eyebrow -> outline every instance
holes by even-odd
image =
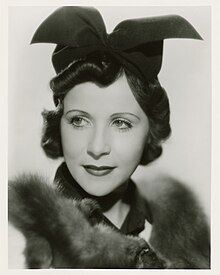
[[[136,115],[132,113],[128,112],[118,112],[120,113],[115,113],[110,116],[112,117],[124,115],[130,115],[135,117],[139,120],[141,119]]]
[[[132,113],[128,112],[117,112],[119,113],[115,113],[110,116],[111,118],[123,115],[129,115],[133,116],[139,120],[140,120],[140,117]],[[83,111],[83,110],[74,109],[72,110],[67,111],[65,115],[67,115],[67,114],[72,112],[76,112],[89,117],[92,116],[87,112]]]
[[[89,116],[90,116],[90,114],[84,111],[76,109],[71,110],[67,111],[65,115],[66,115],[71,112],[77,112],[84,115]]]

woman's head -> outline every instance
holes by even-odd
[[[96,165],[119,166],[119,162],[124,163],[124,171],[129,177],[133,172],[138,164],[146,164],[154,160],[160,156],[162,151],[161,145],[161,141],[165,140],[170,134],[169,116],[169,103],[166,93],[159,83],[157,79],[145,83],[120,65],[112,56],[104,53],[97,53],[87,57],[87,59],[79,60],[73,63],[51,81],[51,85],[54,95],[54,100],[57,105],[56,111],[44,111],[45,125],[42,140],[42,146],[48,156],[54,158],[64,155],[65,160],[69,165],[70,173],[73,166],[72,161],[76,162],[82,160],[83,165],[91,164]],[[85,157],[77,155],[77,150],[80,146],[84,148]],[[73,169],[75,175],[77,171]],[[85,111],[84,115],[81,111]]]

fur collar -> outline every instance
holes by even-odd
[[[28,241],[25,252],[27,263],[29,267],[45,268],[52,264],[53,267],[76,268],[161,268],[209,268],[209,228],[203,213],[191,192],[185,187],[179,183],[170,181],[159,190],[151,192],[146,195],[151,210],[153,221],[149,244],[137,237],[126,236],[108,226],[98,223],[94,218],[93,211],[99,211],[99,207],[91,200],[85,199],[81,201],[69,199],[58,192],[40,177],[32,175],[24,175],[9,183],[9,220],[22,231]]]
[[[120,188],[117,192],[113,192],[106,196],[100,197],[91,196],[91,195],[85,192],[73,178],[70,173],[65,162],[63,162],[58,168],[54,179],[54,183],[59,191],[67,198],[77,199],[90,198],[96,201],[102,209],[102,210],[107,208],[118,200],[121,199],[126,203],[130,205],[130,210],[125,220],[120,229],[123,234],[138,235],[144,229],[146,220],[150,223],[152,223],[152,219],[150,210],[146,200],[142,197],[137,187],[131,179],[127,184],[122,190]],[[103,222],[107,225],[113,227],[115,230],[116,228],[100,211],[99,213],[95,212],[93,217],[98,221]]]
[[[183,184],[171,178],[164,178],[159,182],[147,185],[145,183],[146,189],[141,191],[145,196],[150,206],[153,222],[152,232],[150,237],[149,242],[158,255],[164,259],[168,268],[199,268],[203,269],[210,268],[210,231],[206,216],[192,191]]]

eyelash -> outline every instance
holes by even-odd
[[[128,131],[133,127],[132,123],[124,119],[120,118],[116,119],[112,122],[112,126],[115,122],[120,122],[125,125],[125,128],[121,128],[117,126],[114,127],[117,127],[119,131],[124,132]]]
[[[90,124],[90,122],[86,119],[80,116],[73,116],[75,117],[71,117],[69,123],[70,121],[70,125],[71,123],[73,127],[77,129],[81,129],[87,126],[84,125],[78,125],[76,124],[76,120],[81,120],[82,123],[83,121],[87,124]]]
[[[118,131],[123,132],[129,131],[133,126],[132,123],[126,120],[121,118],[116,118],[111,124],[113,127],[117,128]],[[87,127],[90,122],[86,119],[83,117],[77,115],[70,118],[69,122],[74,128],[79,129],[84,129],[82,128]],[[84,121],[85,124],[81,125],[77,125],[77,120],[81,120],[81,124]],[[119,128],[121,127],[114,124],[119,123],[126,126],[122,126],[125,128]]]

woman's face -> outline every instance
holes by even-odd
[[[92,195],[101,196],[108,194],[128,180],[140,162],[147,139],[149,128],[149,123],[147,117],[136,101],[128,84],[125,76],[121,76],[118,80],[108,87],[100,87],[90,81],[76,86],[68,92],[64,99],[64,108],[63,115],[61,119],[61,136],[64,158],[71,174],[83,189]]]

